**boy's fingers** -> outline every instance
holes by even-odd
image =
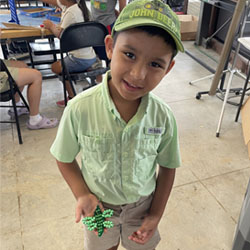
[[[81,220],[82,212],[81,208],[76,207],[75,218],[75,222],[77,223]]]
[[[138,230],[137,233],[141,238],[145,238],[148,234],[148,232],[146,231],[142,231]]]
[[[145,239],[141,239],[137,237],[139,236],[136,236],[132,235],[128,237],[129,239],[130,240],[131,240],[139,244],[144,244],[145,243]]]
[[[145,244],[149,239],[151,235],[150,232],[143,230],[145,231],[139,230],[131,234],[128,238],[133,241],[139,244]]]
[[[100,202],[99,200],[98,205],[100,208],[102,212],[104,212],[104,208],[103,205],[101,201]]]

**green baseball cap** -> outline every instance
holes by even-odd
[[[176,44],[177,51],[184,52],[184,48],[181,41],[180,28],[180,24],[179,20],[177,16],[171,9],[168,5],[159,0],[136,0],[124,6],[125,7],[119,15],[113,27],[112,32],[112,36],[116,30],[117,32],[133,28],[140,26],[155,26],[163,29],[172,36]]]

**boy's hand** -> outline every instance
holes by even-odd
[[[141,226],[137,231],[132,233],[128,238],[133,241],[139,244],[144,244],[152,237],[156,230],[159,222],[159,219],[150,215],[146,217],[145,218]]]
[[[77,199],[75,218],[77,223],[80,221],[82,216],[86,217],[89,216],[89,217],[93,216],[97,206],[98,204],[102,211],[103,210],[103,206],[102,205],[99,201],[96,196],[92,194],[87,194],[89,195],[82,196]]]

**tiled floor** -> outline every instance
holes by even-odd
[[[183,166],[178,169],[176,179],[172,193],[159,227],[162,239],[156,250],[230,250],[236,225],[249,178],[250,172],[250,162],[243,139],[241,124],[241,120],[236,124],[234,120],[237,107],[228,104],[223,121],[220,138],[216,138],[215,134],[222,102],[215,96],[204,95],[200,100],[196,100],[195,96],[198,91],[209,89],[211,81],[207,80],[198,82],[191,86],[188,82],[210,74],[186,54],[179,54],[176,59],[176,66],[154,91],[168,103],[175,113],[179,129]],[[1,250],[83,250],[83,240],[82,225],[74,223],[74,212],[75,202],[73,196],[60,174],[56,166],[55,161],[49,152],[49,148],[56,134],[57,129],[34,131],[27,130],[25,123],[28,117],[21,117],[21,127],[24,144],[20,146],[17,139],[16,128],[7,124],[1,125],[1,222],[0,226]],[[63,110],[55,106],[55,101],[62,98],[62,85],[56,80],[48,80],[43,82],[43,91],[41,103],[41,112],[48,116],[60,118]],[[193,42],[185,42],[185,48],[198,56],[215,68],[214,62],[210,61],[193,46]],[[235,86],[242,86],[242,81],[236,78],[234,82]],[[1,117],[7,117],[6,112],[1,111]]]

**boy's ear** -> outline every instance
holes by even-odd
[[[113,39],[111,35],[107,35],[105,38],[105,44],[106,54],[109,60],[111,60],[113,51]]]
[[[175,60],[173,59],[170,63],[168,68],[166,72],[166,74],[168,74],[175,64]]]

